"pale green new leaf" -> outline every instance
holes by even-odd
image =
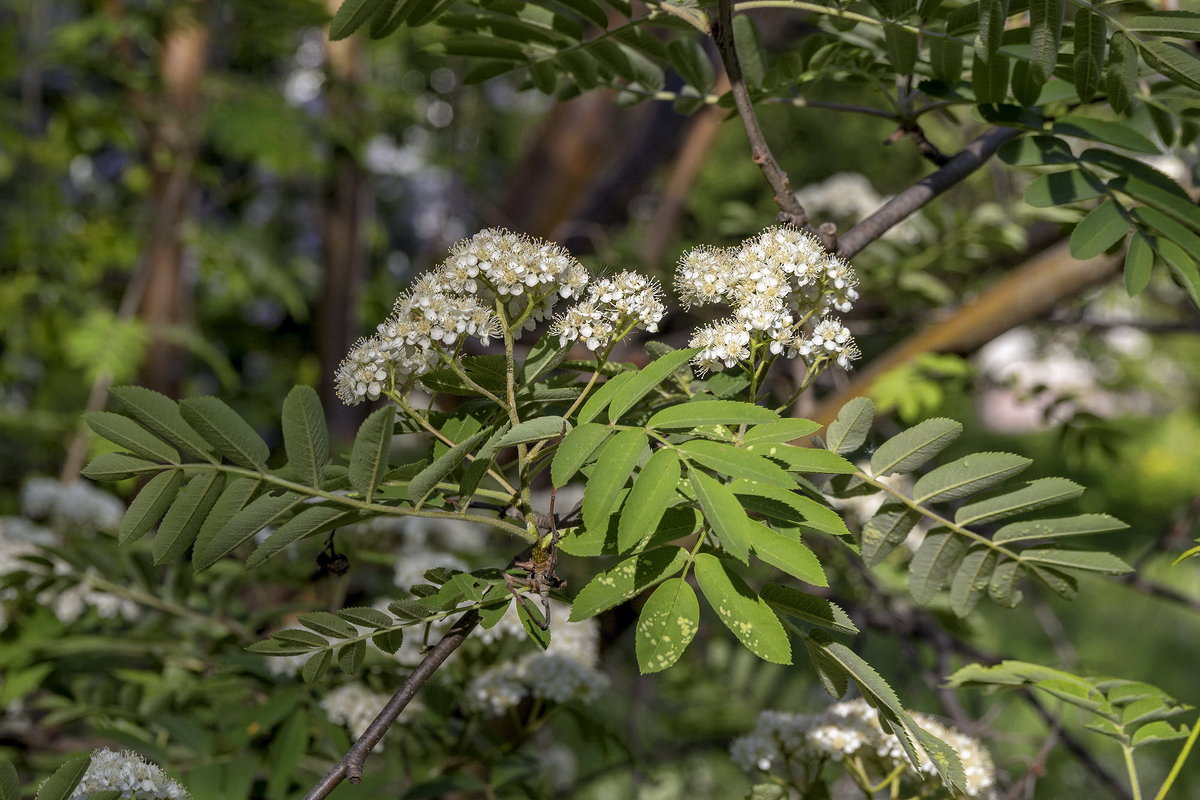
[[[334,506],[313,506],[298,513],[269,535],[265,541],[252,553],[246,565],[247,570],[258,566],[290,545],[309,536],[349,524],[358,518],[358,511]]]
[[[553,485],[557,488],[565,487],[575,475],[599,449],[609,435],[616,431],[612,428],[601,424],[588,422],[584,423],[569,431],[567,435],[557,447],[551,465],[551,476]]]
[[[793,489],[796,485],[795,481],[785,470],[768,460],[745,449],[718,442],[701,439],[694,439],[680,445],[681,456],[724,475],[732,477],[742,477],[763,483],[775,485],[785,489]],[[788,445],[763,445],[762,447],[772,449],[786,447]]]
[[[731,488],[696,469],[690,467],[689,472],[691,486],[695,493],[706,521],[716,534],[725,550],[744,564],[748,564],[749,554],[749,539],[754,534],[753,524]]]
[[[951,581],[950,600],[952,609],[958,617],[965,618],[973,610],[982,594],[987,590],[992,570],[996,557],[995,551],[985,547],[970,550],[963,558]]]
[[[640,672],[646,674],[663,671],[676,663],[695,635],[699,626],[699,605],[694,590],[683,578],[672,578],[662,583],[649,597],[642,609],[636,626],[635,649]]]
[[[1086,514],[1070,517],[1016,522],[1004,526],[995,534],[993,541],[997,544],[1001,544],[1034,539],[1052,539],[1115,531],[1128,528],[1127,524],[1113,517],[1103,514]]]
[[[920,467],[950,444],[961,434],[963,427],[961,423],[946,418],[932,418],[924,421],[892,437],[878,447],[872,456],[870,466],[873,475],[880,477],[895,473],[908,473]]]
[[[1132,737],[1132,746],[1136,748],[1148,744],[1171,741],[1186,738],[1189,734],[1190,729],[1186,726],[1175,727],[1164,721],[1154,721],[1140,728]]]
[[[917,503],[946,502],[969,496],[999,483],[1025,469],[1032,463],[1031,459],[1008,453],[991,452],[972,454],[937,468],[922,476],[913,487],[913,498]]]
[[[761,597],[777,612],[794,618],[806,624],[828,629],[842,634],[855,635],[860,631],[842,608],[824,598],[809,594],[790,587],[769,583],[762,588]]]
[[[955,513],[955,522],[963,526],[983,523],[993,521],[1076,498],[1083,493],[1084,487],[1064,478],[1052,477],[1039,479],[1030,482],[1023,488],[1003,495],[989,498],[962,506]]]
[[[822,427],[820,423],[811,420],[795,418],[789,418],[756,425],[745,432],[741,438],[743,445],[754,445],[766,443],[789,443],[816,432]]]
[[[158,565],[179,559],[192,544],[212,507],[216,502],[223,488],[225,477],[223,473],[212,471],[195,476],[182,488],[161,522],[153,547],[154,564]]]
[[[771,663],[792,664],[791,649],[788,635],[779,619],[769,605],[761,598],[721,559],[706,553],[696,555],[694,566],[696,578],[702,592],[721,620],[749,650],[760,658]]]
[[[617,395],[623,391],[623,387],[631,381],[638,374],[635,372],[623,372],[611,377],[596,390],[592,394],[581,407],[577,419],[580,424],[589,422],[608,406]]]
[[[828,586],[828,581],[822,566],[814,553],[797,538],[791,537],[757,521],[751,521],[748,529],[750,533],[749,545],[751,550],[758,559],[800,580],[813,585],[824,587]]]
[[[1024,550],[1021,554],[1022,560],[1036,564],[1044,564],[1054,568],[1078,570],[1106,574],[1122,574],[1131,572],[1132,568],[1121,559],[1111,553],[1092,551],[1071,551],[1048,548]]]
[[[184,419],[211,444],[214,450],[235,463],[248,468],[264,470],[270,453],[268,446],[254,430],[239,414],[218,398],[205,396],[185,399],[180,404],[180,411]]]
[[[310,486],[319,487],[324,468],[329,460],[329,437],[322,405],[316,392],[309,386],[296,386],[288,394],[283,404],[282,415],[282,430],[289,466],[293,468],[300,480]]]
[[[608,414],[610,422],[616,422],[645,396],[677,370],[687,364],[688,360],[698,352],[699,348],[686,348],[665,354],[637,372],[620,387],[620,391],[608,404]],[[581,412],[580,421],[586,421]]]
[[[921,516],[918,511],[898,502],[886,502],[876,514],[863,525],[862,532],[861,554],[865,563],[869,566],[875,566],[881,563],[907,536]]]
[[[266,494],[258,497],[239,511],[206,542],[203,548],[198,546],[193,558],[194,568],[198,572],[210,567],[265,527],[275,525],[305,499],[300,495],[291,492],[276,495]]]
[[[140,457],[161,463],[174,464],[179,463],[179,454],[177,450],[148,431],[132,419],[112,412],[98,411],[84,414],[83,419],[96,434]]]
[[[632,428],[621,431],[609,439],[601,453],[586,485],[582,507],[582,517],[585,527],[591,530],[603,530],[607,527],[609,519],[615,511],[620,494],[648,446],[646,434],[640,429]]]
[[[830,451],[843,454],[855,451],[864,443],[873,421],[875,409],[874,403],[866,397],[858,397],[851,400],[843,406],[834,422],[829,425],[826,440],[826,446]]]
[[[943,528],[936,528],[927,534],[911,560],[908,581],[910,591],[915,601],[920,604],[928,604],[946,584],[954,568],[962,557],[966,549],[965,540],[957,534]]]
[[[663,448],[654,452],[642,468],[635,480],[625,503],[618,525],[618,546],[623,553],[636,545],[648,534],[657,528],[670,502],[674,497],[681,473],[679,459],[675,451],[669,448]]]
[[[388,470],[388,454],[393,434],[394,408],[389,405],[375,411],[362,423],[356,436],[351,455],[348,475],[351,485],[362,494],[365,501],[370,502],[379,484]]]
[[[183,483],[183,473],[177,470],[169,470],[158,474],[147,483],[133,500],[121,519],[118,536],[119,543],[127,544],[140,538],[158,522],[170,507]]]
[[[180,448],[184,453],[213,461],[212,448],[204,438],[184,420],[176,402],[159,393],[139,386],[122,386],[110,388],[109,393],[118,400],[129,413],[154,433]]]
[[[571,424],[561,417],[552,415],[539,417],[521,422],[511,428],[499,441],[496,446],[497,449],[522,444],[526,444],[547,439],[552,439],[570,432],[572,428]]]
[[[654,414],[647,423],[649,428],[686,429],[708,425],[729,425],[771,423],[779,420],[778,414],[771,410],[755,404],[726,400],[712,400],[681,403],[664,409]]]
[[[575,598],[572,605],[570,620],[575,622],[590,618],[629,599],[679,572],[688,561],[687,550],[673,546],[665,546],[630,557],[594,576]]]
[[[1070,237],[1069,247],[1073,257],[1080,260],[1090,259],[1100,255],[1131,231],[1130,224],[1115,201],[1110,198],[1091,211],[1077,224]]]

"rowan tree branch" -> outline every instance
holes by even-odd
[[[732,0],[718,0],[718,18],[714,23],[711,32],[730,82],[730,88],[738,115],[741,120],[750,144],[752,160],[759,166],[774,193],[774,202],[780,208],[780,219],[802,228],[808,227],[808,217],[805,210],[796,198],[788,176],[774,157],[761,129],[737,55],[732,22]]]
[[[860,222],[839,238],[838,256],[848,259],[925,205],[935,197],[963,180],[986,162],[1002,144],[1020,136],[1022,132],[1012,128],[993,127],[974,140],[946,162],[944,166],[894,197],[873,214]]]
[[[372,723],[347,752],[305,796],[304,800],[322,800],[330,795],[335,788],[347,779],[352,783],[360,783],[365,759],[425,683],[458,647],[464,642],[481,620],[477,611],[472,610],[460,617],[445,635],[433,646],[392,697]]]

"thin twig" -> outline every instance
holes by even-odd
[[[718,0],[718,18],[713,27],[712,34],[730,82],[730,88],[738,114],[742,122],[751,147],[752,160],[759,166],[773,191],[775,202],[780,209],[780,218],[801,228],[808,227],[808,217],[803,207],[796,198],[788,177],[773,155],[761,129],[737,54],[732,23],[732,0]]]
[[[304,800],[321,800],[329,796],[335,788],[347,779],[352,783],[360,783],[362,776],[363,764],[367,756],[383,737],[419,690],[446,660],[466,639],[481,620],[477,611],[473,610],[463,615],[428,653],[411,673],[371,724],[346,753],[305,796]]]
[[[844,258],[850,258],[929,202],[935,197],[963,180],[986,162],[1002,144],[1021,135],[1021,130],[994,126],[965,147],[938,170],[892,198],[877,211],[840,237],[838,255]]]

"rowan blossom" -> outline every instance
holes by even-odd
[[[90,763],[81,780],[69,797],[82,800],[96,793],[118,791],[122,800],[172,800],[191,797],[188,791],[178,783],[168,778],[161,768],[130,751],[117,752],[105,748],[94,751]]]
[[[656,333],[659,323],[665,314],[665,307],[661,301],[662,290],[656,281],[631,271],[623,271],[611,277],[598,280],[589,287],[587,298],[569,309],[555,320],[550,332],[559,336],[560,344],[564,346],[571,342],[582,341],[592,351],[608,346],[634,328]]]

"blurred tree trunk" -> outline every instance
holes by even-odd
[[[318,355],[321,373],[319,391],[334,440],[351,441],[363,414],[363,409],[345,406],[336,396],[334,372],[358,335],[358,305],[365,274],[365,225],[369,204],[368,185],[356,155],[335,140],[331,166],[325,193],[322,226],[324,239],[321,287],[315,317]],[[343,40],[326,42],[326,54],[329,78],[328,109],[332,119],[354,119],[357,87],[363,71],[361,39],[356,35]],[[326,0],[331,13],[341,5],[341,0]]]
[[[183,374],[182,350],[164,331],[183,322],[188,308],[184,275],[184,251],[180,237],[191,193],[191,173],[198,144],[196,128],[210,32],[198,17],[205,5],[204,0],[192,0],[174,16],[163,36],[159,65],[162,90],[154,105],[156,116],[149,127],[147,158],[152,178],[150,208],[154,216],[143,254],[145,274],[139,307],[140,314],[149,325],[151,340],[141,372],[145,385],[174,397]]]

